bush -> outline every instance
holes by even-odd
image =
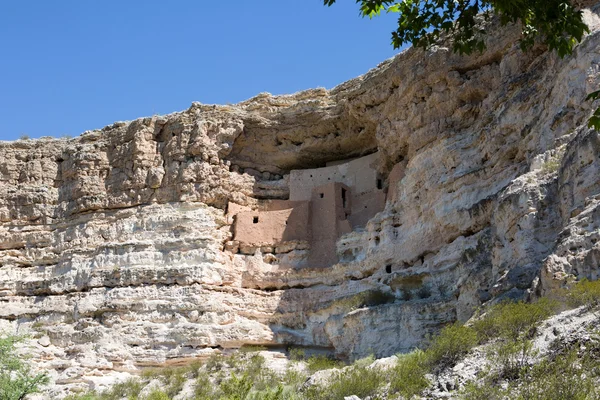
[[[501,341],[492,345],[488,354],[488,359],[495,362],[499,368],[498,371],[500,379],[513,380],[518,379],[524,371],[528,368],[534,357],[533,344],[531,340],[523,339],[515,341]]]
[[[266,389],[262,391],[256,392],[252,392],[247,396],[246,400],[284,400],[285,398],[284,393],[284,389],[282,385],[278,385],[274,388]]]
[[[343,365],[343,363],[330,357],[321,355],[310,356],[307,361],[306,359],[308,369],[311,374],[321,370],[329,369],[333,368],[337,368]]]
[[[220,388],[222,392],[225,399],[230,400],[244,400],[252,388],[253,387],[253,383],[249,376],[245,373],[239,377],[234,373],[233,373],[230,378],[225,380],[221,383]]]
[[[477,344],[478,340],[476,331],[471,328],[456,323],[447,326],[442,329],[438,335],[434,337],[426,351],[426,357],[431,369],[435,372],[454,365],[464,356]]]
[[[201,373],[197,378],[195,383],[194,396],[195,400],[211,400],[216,397],[214,393],[213,385],[207,373]]]
[[[48,383],[49,379],[46,374],[36,374],[32,373],[30,368],[23,360],[23,358],[17,355],[15,346],[18,342],[22,341],[22,337],[12,336],[6,336],[0,339],[0,400],[22,400],[26,395],[39,392],[41,387]]]
[[[365,291],[344,299],[336,301],[336,304],[345,308],[349,311],[365,307],[374,307],[395,302],[396,298],[392,293],[383,291],[378,289],[374,289]]]
[[[295,347],[293,347],[289,349],[289,356],[290,360],[295,361],[300,361],[305,360],[306,356],[304,349],[299,348]]]
[[[376,396],[378,392],[385,382],[385,377],[379,369],[371,368],[359,365],[355,365],[343,370],[335,373],[325,385],[319,386],[314,386],[308,389],[305,394],[307,399],[312,400],[337,400],[354,395],[360,398],[371,397]]]
[[[137,399],[143,387],[142,380],[135,378],[131,378],[123,382],[115,384],[111,389],[102,393],[99,398],[103,400],[120,400],[124,398],[133,400]]]
[[[460,390],[459,394],[459,398],[463,400],[502,400],[508,398],[506,393],[503,389],[498,387],[494,387],[492,382],[485,381],[481,383],[469,382]]]
[[[517,341],[521,336],[531,338],[535,333],[538,324],[549,317],[559,308],[559,304],[555,301],[547,298],[543,298],[534,303],[514,302],[504,302],[491,307],[482,318],[474,322],[473,327],[482,342],[496,338],[500,338]]]
[[[429,363],[426,354],[421,350],[416,350],[408,354],[398,355],[398,363],[392,371],[392,375],[390,379],[390,393],[398,393],[408,400],[415,396],[419,395],[422,391],[428,387],[430,383],[426,376],[429,371]]]
[[[519,391],[519,399],[542,400],[579,400],[596,399],[600,397],[600,392],[594,379],[598,377],[597,363],[587,357],[579,358],[577,348],[571,350],[552,359],[547,359],[534,366],[524,378]]]
[[[224,368],[225,364],[225,357],[220,354],[213,354],[208,360],[205,365],[207,370],[213,372],[219,371]]]
[[[168,394],[163,391],[159,389],[154,389],[146,398],[145,400],[171,400],[171,398]]]
[[[187,375],[191,375],[190,378],[194,375],[191,371],[191,367],[170,367],[168,368],[164,368],[147,370],[142,373],[142,377],[147,378],[159,379],[164,386],[165,394],[170,397],[173,397],[179,393],[182,389],[184,384],[187,379]],[[139,385],[139,381],[137,381]]]
[[[568,295],[569,303],[576,307],[585,305],[589,309],[597,307],[600,305],[600,281],[591,281],[584,279],[572,285],[574,286],[569,290]]]

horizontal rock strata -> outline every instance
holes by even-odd
[[[316,89],[285,96],[262,94],[234,106],[193,105],[184,112],[118,123],[71,139],[43,139],[0,143],[0,329],[33,334],[29,350],[36,365],[51,371],[54,395],[103,384],[124,373],[137,373],[143,367],[175,364],[249,344],[279,347],[294,345],[329,351],[342,358],[356,358],[372,353],[382,357],[413,348],[446,323],[467,320],[481,303],[505,297],[523,298],[558,287],[570,275],[597,279],[599,262],[600,137],[586,125],[594,106],[583,99],[599,86],[600,34],[596,11],[584,11],[592,31],[569,58],[561,59],[540,46],[525,54],[519,51],[517,27],[495,29],[485,53],[460,57],[441,45],[428,51],[409,49],[362,76],[330,90]],[[310,246],[301,241],[272,246],[242,248],[233,242],[229,203],[251,210],[264,209],[268,201],[289,199],[289,171],[323,167],[327,164],[377,152],[377,171],[387,192],[385,208],[362,227],[344,235],[335,243],[340,262],[327,268],[314,268],[310,261]]]

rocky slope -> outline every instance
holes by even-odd
[[[331,90],[317,89],[286,96],[263,94],[234,106],[192,105],[187,111],[114,124],[73,139],[45,139],[0,143],[0,330],[34,334],[32,353],[37,366],[51,371],[55,395],[67,390],[103,384],[147,366],[178,364],[252,343],[277,348],[291,344],[335,353],[339,357],[352,359],[371,353],[381,357],[408,350],[448,321],[467,320],[479,304],[501,297],[525,297],[554,288],[569,275],[598,278],[600,206],[600,137],[585,126],[593,107],[584,97],[600,85],[600,20],[597,9],[584,11],[592,31],[571,57],[562,60],[540,46],[525,54],[518,49],[516,27],[495,29],[485,53],[462,57],[441,46],[428,51],[409,49],[366,74]],[[388,196],[387,206],[362,229],[346,235],[338,241],[342,262],[328,269],[299,267],[307,251],[297,247],[248,254],[230,251],[231,226],[226,214],[229,202],[256,207],[258,199],[286,199],[288,172],[378,151],[378,170],[384,178],[399,161],[406,164],[405,176]]]

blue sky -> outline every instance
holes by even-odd
[[[386,15],[372,20],[360,18],[355,0],[340,0],[332,8],[324,7],[322,0],[161,0],[0,0],[0,122],[0,140],[12,140],[26,134],[31,137],[77,135],[86,130],[100,128],[113,122],[186,109],[194,101],[210,104],[236,103],[262,92],[284,94],[315,87],[329,88],[361,74],[397,53],[390,44],[390,32],[394,29],[395,15]]]

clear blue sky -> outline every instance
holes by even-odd
[[[236,103],[262,92],[281,94],[317,87],[329,88],[361,74],[397,53],[390,44],[390,33],[394,28],[395,16],[387,15],[372,20],[360,18],[355,0],[340,0],[331,8],[323,6],[322,0],[54,0],[0,0],[0,140],[12,140],[26,134],[31,137],[77,135],[86,130],[100,128],[115,121],[184,110],[194,101],[210,104]]]

